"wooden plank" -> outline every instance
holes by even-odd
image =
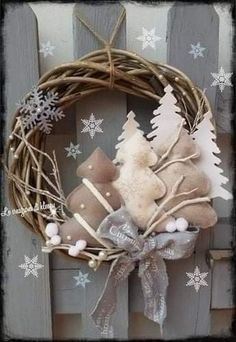
[[[140,4],[137,7],[137,3],[128,2],[125,5],[127,16],[127,50],[137,53],[137,54],[154,62],[166,63],[166,52],[167,48],[166,39],[167,13],[170,6],[169,4],[158,3],[153,6],[148,6]],[[151,130],[150,121],[153,114],[153,110],[156,109],[157,105],[156,101],[139,98],[128,94],[127,99],[128,112],[131,110],[135,112],[137,121],[141,124],[142,129],[146,135]],[[144,28],[148,31],[155,30],[155,35],[162,38],[155,43],[155,47],[148,46],[143,49],[142,41],[136,38],[142,36],[142,29]]]
[[[226,260],[221,260],[223,261],[215,261],[214,263],[212,279],[212,289],[211,308],[214,309],[227,309],[234,308],[233,300],[232,271],[232,267],[231,262]]]
[[[234,310],[226,309],[224,310],[211,310],[211,336],[220,337],[218,338],[232,337],[232,333],[231,329]]]
[[[4,219],[4,228],[6,240],[5,245],[5,280],[4,287],[5,315],[4,319],[5,327],[5,336],[11,339],[15,338],[18,339],[48,339],[52,338],[51,316],[50,289],[49,278],[48,255],[41,254],[41,245],[42,241],[33,234],[23,225],[18,221],[17,217],[12,215]],[[15,110],[15,105],[31,88],[37,82],[38,76],[38,56],[37,33],[37,25],[35,16],[28,5],[10,5],[6,6],[7,11],[4,22],[4,31],[6,86],[6,136],[10,135],[9,128],[11,124],[12,114]],[[38,262],[44,265],[44,268],[38,270],[38,278],[30,275],[24,279],[24,271],[19,268],[18,265],[24,263],[24,255],[31,257],[38,255]],[[11,208],[6,195],[5,206]]]
[[[213,79],[212,78],[211,72],[218,72],[219,34],[219,17],[215,10],[213,5],[205,4],[186,4],[182,2],[176,2],[169,12],[167,38],[167,47],[168,63],[178,68],[186,73],[192,80],[192,81],[202,89],[207,88],[206,94],[214,110],[216,93],[216,87],[211,87]],[[191,44],[195,45],[199,42],[205,50],[202,53],[204,57],[199,56],[194,59],[194,55],[189,53],[191,50]]]
[[[219,19],[212,5],[198,4],[188,5],[178,2],[170,9],[168,17],[167,46],[167,63],[176,67],[183,71],[202,89],[207,88],[207,95],[214,109],[216,89],[209,86],[212,82],[210,72],[217,69],[218,65]],[[201,231],[196,245],[195,252],[190,258],[176,262],[168,262],[168,271],[170,282],[168,293],[168,308],[170,308],[166,322],[164,326],[164,334],[165,338],[175,338],[204,335],[208,335],[210,327],[210,310],[211,288],[211,274],[206,263],[205,255],[210,245],[211,229]],[[193,272],[197,265],[201,272],[209,272],[207,278],[208,286],[202,287],[197,294],[193,287],[186,287],[185,285],[188,280],[186,276],[186,272]],[[206,48],[203,52],[204,57],[198,57],[194,59],[193,55],[188,52],[192,49],[190,44],[196,45],[199,41],[201,46]],[[199,18],[201,18],[201,24],[199,24]]]
[[[53,270],[52,275],[52,283],[54,291],[54,306],[55,314],[75,314],[82,313],[81,327],[76,338],[83,338],[85,337],[95,339],[99,339],[100,337],[97,329],[94,329],[94,324],[89,316],[102,292],[109,269],[105,264],[100,267],[98,272],[95,272],[88,267],[87,262],[80,261],[79,268],[71,270]],[[119,288],[117,293],[118,297],[117,306],[117,310],[113,318],[113,322],[115,329],[115,338],[125,338],[128,327],[127,302],[127,291],[128,289],[125,282],[123,283]],[[90,282],[86,284],[85,289],[81,286],[76,286],[76,280],[72,278],[78,275],[79,270],[84,274],[88,274],[88,278]],[[125,320],[119,318],[124,315]]]
[[[75,260],[70,260],[58,255],[53,257],[54,301],[54,309],[56,313],[76,313],[81,312],[81,330],[75,334],[81,338],[100,339],[99,332],[93,323],[90,317],[90,312],[101,293],[110,266],[107,264],[102,265],[98,272],[94,273],[87,265],[87,262]],[[109,157],[114,158],[116,140],[122,129],[127,112],[126,103],[126,95],[109,90],[106,90],[81,100],[76,108],[76,141],[80,144],[82,153],[79,157],[77,163],[85,160],[98,145],[107,153]],[[95,5],[80,3],[75,5],[73,13],[74,41],[74,57],[78,58],[93,50],[103,47],[90,32],[78,19],[78,15],[82,16],[93,28],[97,32],[105,39],[109,39],[123,7],[118,4],[103,4]],[[118,304],[117,312],[114,316],[114,334],[116,338],[127,338],[128,330],[128,282],[124,282],[118,291]],[[72,291],[63,291],[70,283],[76,271],[76,266],[90,274],[92,281],[86,288],[86,292],[78,292],[78,287]],[[94,113],[96,119],[103,118],[102,128],[104,133],[97,133],[92,141],[88,134],[82,134],[83,125],[81,119],[84,118],[88,119],[91,113]],[[124,21],[117,35],[115,42],[115,47],[120,48],[125,48],[125,21]],[[69,172],[74,169],[74,174],[76,171],[76,167],[72,167]],[[61,289],[56,287],[59,282]],[[77,177],[77,183],[81,182]]]

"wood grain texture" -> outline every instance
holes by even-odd
[[[233,298],[232,277],[232,266],[230,261],[225,261],[221,260],[223,261],[216,261],[214,262],[212,279],[212,289],[211,308],[214,309],[229,309],[234,308]]]
[[[87,262],[80,261],[77,270],[53,270],[52,275],[52,284],[54,291],[54,306],[55,314],[75,314],[82,313],[81,326],[79,330],[77,330],[77,338],[99,339],[100,337],[99,331],[95,328],[94,324],[90,317],[90,314],[95,305],[97,300],[101,294],[108,274],[109,268],[105,264],[100,267],[98,272],[95,272],[88,267]],[[127,304],[127,295],[128,297],[126,282],[123,282],[119,288],[117,294],[117,310],[113,317],[115,338],[126,338],[127,336],[128,323]],[[85,289],[81,286],[76,286],[76,281],[73,277],[79,275],[79,270],[84,274],[88,274],[88,278],[91,282],[86,284]]]
[[[177,67],[183,71],[202,89],[207,88],[207,95],[214,110],[216,89],[210,86],[212,81],[210,72],[218,68],[219,28],[219,19],[212,5],[198,4],[188,5],[178,2],[170,9],[168,18],[167,39],[167,63]],[[206,263],[205,255],[210,246],[211,234],[211,229],[201,230],[199,236],[195,249],[195,253],[188,259],[168,263],[168,271],[170,282],[168,293],[168,307],[170,308],[164,329],[165,338],[174,338],[204,335],[208,335],[210,331],[210,311],[211,289],[211,273]],[[207,278],[208,286],[202,287],[196,295],[194,288],[185,286],[188,279],[185,272],[193,272],[197,265],[201,272],[209,272]],[[196,45],[199,41],[204,48],[207,48],[203,52],[204,57],[198,57],[194,60],[193,55],[189,54],[192,44]],[[179,317],[178,321],[175,317]]]
[[[87,262],[75,260],[56,254],[53,258],[53,285],[54,307],[55,313],[64,314],[72,314],[81,313],[81,330],[78,325],[77,331],[73,333],[80,338],[96,339],[100,338],[99,330],[96,328],[89,315],[92,308],[95,304],[101,293],[110,265],[106,263],[100,267],[98,272],[94,272],[87,266]],[[89,156],[97,146],[101,147],[107,154],[110,158],[114,158],[115,154],[114,148],[117,138],[120,134],[127,114],[126,101],[126,95],[115,92],[111,90],[105,90],[83,99],[75,106],[76,114],[76,123],[74,127],[73,139],[80,144],[82,153],[75,163],[79,164]],[[78,15],[82,16],[104,39],[108,40],[111,34],[123,7],[118,4],[108,4],[90,5],[83,3],[75,5],[73,13],[74,51],[75,60],[89,52],[103,47],[91,33],[78,19]],[[128,332],[128,281],[125,281],[118,291],[118,306],[116,314],[114,316],[114,334],[116,338],[127,338]],[[103,119],[101,126],[103,133],[96,133],[92,140],[88,133],[80,133],[84,126],[81,119],[88,119],[91,113],[94,113],[96,119]],[[89,274],[92,280],[85,289],[62,290],[72,286],[73,276],[78,268]],[[115,47],[121,48],[125,48],[125,19],[115,41]],[[72,178],[75,174],[78,165],[71,165],[69,169],[64,161],[66,168],[70,173]],[[67,173],[64,180],[67,188],[71,187],[69,184],[70,180]],[[77,185],[81,180],[77,177]]]
[[[214,112],[216,93],[216,87],[211,87],[213,80],[211,72],[218,72],[219,37],[219,18],[213,6],[208,4],[188,4],[181,2],[176,2],[169,12],[167,35],[167,53],[168,63],[178,68],[186,73],[191,78],[194,83],[202,89],[207,88],[206,93]],[[188,53],[191,49],[191,44],[195,45],[199,42],[206,49],[202,52],[204,57],[198,57],[194,59],[193,55]]]
[[[4,299],[5,314],[4,318],[5,328],[5,335],[10,338],[23,339],[41,339],[45,338],[50,339],[52,336],[51,315],[50,292],[48,258],[49,256],[41,253],[41,245],[42,241],[21,223],[14,215],[5,218],[4,223],[4,228],[6,240],[5,245],[4,262],[5,266],[4,285],[5,294]],[[4,23],[4,35],[6,83],[5,91],[6,97],[6,124],[7,128],[6,132],[6,136],[10,135],[9,129],[12,118],[12,114],[15,110],[15,104],[30,90],[33,85],[37,83],[38,75],[38,55],[37,32],[37,25],[35,16],[29,6],[25,4],[23,5],[8,5]],[[38,262],[44,265],[44,268],[38,270],[38,278],[31,275],[24,279],[24,270],[20,269],[17,265],[24,263],[24,255],[31,257],[38,255]],[[6,199],[4,205],[10,208],[6,192]],[[7,178],[4,183],[7,184]]]

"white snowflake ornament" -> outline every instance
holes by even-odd
[[[209,272],[206,272],[200,273],[199,267],[197,265],[193,273],[186,272],[186,274],[190,279],[186,284],[186,286],[194,286],[196,292],[198,292],[201,286],[208,286],[207,282],[204,279],[207,277],[208,273]]]
[[[194,59],[196,59],[198,57],[204,57],[203,52],[206,48],[201,46],[200,42],[199,41],[196,45],[192,44],[189,45],[191,45],[191,49],[188,53],[192,55],[193,55]]]
[[[38,255],[34,256],[31,260],[28,256],[24,255],[24,259],[25,263],[24,264],[20,264],[18,267],[24,270],[25,270],[25,272],[24,277],[28,277],[31,274],[35,277],[39,278],[38,277],[38,270],[44,267],[45,266],[39,263],[38,262]]]
[[[84,133],[89,133],[89,134],[92,140],[93,139],[95,135],[95,133],[103,133],[103,131],[101,127],[100,126],[103,121],[103,119],[96,119],[93,113],[92,112],[89,118],[90,119],[81,119],[82,122],[85,126],[82,130],[81,132]]]
[[[79,275],[77,276],[72,277],[76,280],[76,285],[74,286],[80,286],[84,288],[86,287],[86,284],[91,282],[88,278],[88,273],[84,274],[80,271],[79,270]]]
[[[51,91],[45,93],[38,88],[34,87],[30,93],[29,97],[26,99],[24,99],[19,103],[17,105],[22,116],[22,123],[24,128],[31,129],[36,126],[42,131],[48,134],[51,132],[53,124],[51,123],[54,119],[56,122],[61,119],[65,116],[60,108],[59,109],[56,105],[59,99],[58,94]]]
[[[77,155],[81,154],[81,151],[79,149],[80,145],[79,144],[75,145],[71,142],[70,141],[70,146],[65,148],[66,151],[68,152],[66,157],[70,157],[71,155],[75,160],[77,157]]]
[[[230,79],[233,73],[226,73],[223,68],[224,67],[221,67],[219,73],[211,73],[212,77],[213,75],[214,80],[211,85],[212,86],[219,86],[221,92],[223,92],[224,88],[227,86],[232,86]]]
[[[49,41],[45,43],[42,42],[41,45],[41,50],[40,48],[39,52],[42,53],[44,58],[46,58],[46,57],[51,55],[52,56],[53,56],[53,52],[52,52],[55,48],[55,46],[52,46],[50,41]]]
[[[137,40],[142,41],[142,50],[143,50],[149,46],[155,50],[156,48],[156,42],[162,39],[161,37],[157,36],[156,36],[155,32],[155,28],[153,28],[149,31],[145,28],[143,26],[142,31],[142,35],[136,38]]]

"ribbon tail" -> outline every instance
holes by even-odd
[[[156,253],[152,253],[155,255],[140,261],[139,270],[139,276],[141,277],[141,281],[144,298],[144,315],[151,320],[158,323],[160,325],[161,335],[163,330],[163,324],[167,314],[166,298],[166,294],[168,285],[168,278],[166,270],[166,266],[164,260]]]
[[[95,307],[90,315],[94,322],[96,326],[100,331],[102,337],[107,338],[113,338],[114,336],[112,324],[111,325],[112,316],[116,309],[117,299],[116,292],[117,288],[122,281],[126,279],[135,266],[134,262],[130,259],[125,257],[121,257],[113,261],[102,293],[95,306]]]

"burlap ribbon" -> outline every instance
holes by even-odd
[[[113,330],[111,322],[112,315],[115,311],[116,307],[116,289],[123,280],[127,278],[130,273],[138,263],[139,270],[138,274],[141,279],[142,289],[144,297],[144,315],[151,320],[160,324],[161,328],[166,316],[167,311],[166,306],[166,294],[168,283],[168,278],[164,259],[172,260],[189,257],[193,252],[199,229],[195,228],[190,231],[170,233],[161,233],[154,236],[150,236],[144,239],[138,233],[138,227],[133,223],[129,214],[123,206],[122,208],[107,216],[101,224],[97,232],[103,238],[109,239],[114,245],[125,250],[126,253],[113,261],[104,287],[103,292],[91,314],[92,318],[96,325],[100,330],[103,337],[113,338]]]

